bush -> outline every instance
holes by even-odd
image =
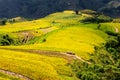
[[[80,21],[83,22],[90,22],[94,23],[97,22],[97,18],[93,17],[87,17],[82,20]]]
[[[92,10],[86,9],[85,10],[81,10],[80,12],[86,14],[99,14],[97,12]]]
[[[0,45],[2,45],[2,46],[14,44],[14,40],[13,39],[8,36],[10,35],[5,34],[4,35],[0,35]]]
[[[119,42],[115,39],[114,38],[110,38],[110,40],[109,38],[105,45],[106,48],[114,48],[118,47]]]
[[[98,62],[96,63],[98,64],[94,63],[96,64],[91,64],[87,66],[83,66],[85,65],[83,63],[78,61],[79,62],[75,62],[72,66],[75,66],[73,67],[72,67],[75,72],[76,72],[76,76],[81,80],[119,80],[120,79],[119,74],[120,76],[120,71],[119,70],[116,66],[112,65],[107,64],[109,65],[103,64],[105,65],[103,65]],[[118,65],[119,67],[119,63],[117,63]],[[105,56],[103,59],[106,58]],[[109,60],[108,58],[107,60]],[[98,61],[100,61],[99,59]]]
[[[111,31],[106,31],[107,34],[111,36],[117,36],[119,34]]]
[[[91,60],[92,59],[94,63],[88,64],[84,62],[79,61],[75,61],[73,65],[72,63],[72,68],[74,72],[75,72],[77,77],[81,80],[118,80],[120,79],[119,75],[120,77],[120,57],[115,57],[114,59],[113,55],[114,56],[114,54],[112,54],[108,53],[105,49],[101,48],[99,48],[99,49],[95,51],[95,53],[91,56]],[[117,56],[120,54],[116,54],[115,56]]]
[[[0,25],[6,25],[7,20],[6,22],[6,20],[1,20],[0,23]]]
[[[88,14],[92,16],[86,17],[82,20],[80,21],[83,22],[91,22],[95,23],[106,22],[111,22],[113,19],[111,17],[99,14],[96,12],[89,10],[83,10],[82,13]],[[93,14],[94,14],[94,15],[93,16]]]
[[[93,72],[87,71],[89,72],[84,71],[86,72],[82,72],[79,77],[80,77],[81,80],[96,80],[94,79],[99,80],[98,76]]]
[[[80,21],[83,22],[89,22],[96,23],[107,22],[111,22],[112,20],[113,19],[108,16],[102,15],[97,16],[87,17]]]
[[[97,18],[98,22],[111,22],[112,20],[112,18],[108,16],[103,15],[99,15]]]

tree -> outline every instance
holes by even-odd
[[[1,20],[0,23],[2,25],[6,25],[7,20],[6,22],[6,20]]]
[[[3,46],[7,45],[10,45],[14,43],[14,40],[7,34],[3,34],[5,35],[0,35],[0,45],[5,45]]]
[[[100,29],[101,25],[102,24],[98,24],[98,27],[96,28]]]
[[[80,14],[79,13],[79,11],[77,10],[75,10],[76,15]]]
[[[84,9],[86,10],[81,10],[82,13],[85,14],[95,15],[98,14],[97,12],[89,9]]]

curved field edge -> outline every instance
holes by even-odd
[[[26,52],[23,52],[13,51],[0,49],[0,52],[3,52],[1,53],[0,54],[0,62],[1,60],[0,64],[0,68],[6,70],[18,73],[19,74],[25,75],[26,76],[32,79],[37,80],[64,80],[72,80],[74,77],[74,75],[69,66],[67,66],[68,62],[64,59],[56,57],[51,57],[40,55],[34,54],[30,54]],[[64,79],[65,78],[67,79]]]

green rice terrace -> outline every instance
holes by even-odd
[[[98,14],[93,11],[86,13],[86,11],[82,11],[78,13],[73,11],[65,11],[61,12],[57,12],[40,19],[28,21],[26,20],[21,22],[17,22],[11,23],[8,20],[4,25],[0,25],[0,80],[119,80],[120,78],[120,23],[116,22],[116,23],[112,22],[112,18],[109,17],[102,14]]]

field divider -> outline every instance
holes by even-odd
[[[10,71],[4,70],[5,69],[0,69],[0,72],[7,75],[12,76],[16,78],[19,78],[23,80],[34,80],[32,79],[31,79],[23,75]]]
[[[117,27],[115,27],[115,28],[116,33],[120,32],[119,31]]]
[[[79,56],[78,57],[75,53],[71,52],[65,52],[55,51],[41,50],[36,50],[32,49],[30,50],[18,49],[12,49],[4,48],[0,48],[1,49],[10,50],[14,51],[25,52],[34,54],[47,55],[45,56],[58,57],[63,58],[67,60],[69,61],[67,62],[71,62],[73,60],[79,60],[83,62],[85,62],[89,64],[93,64],[92,63],[87,61],[83,59]]]

